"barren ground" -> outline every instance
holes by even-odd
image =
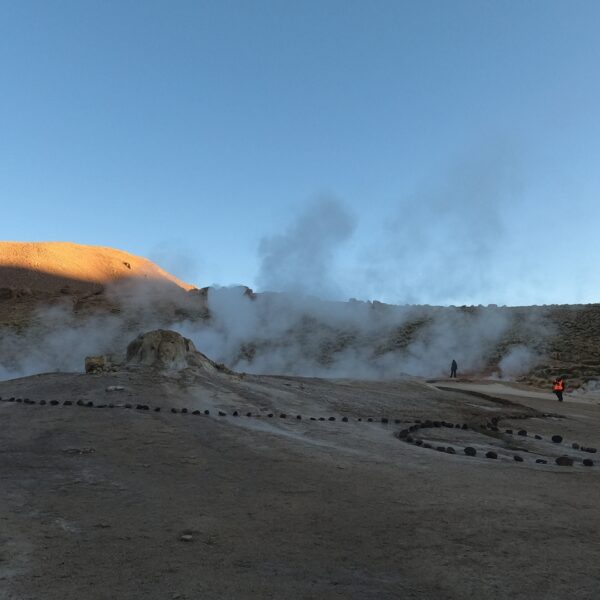
[[[444,599],[593,599],[599,596],[600,470],[596,455],[571,449],[571,443],[600,447],[600,399],[568,397],[561,405],[551,395],[499,384],[406,380],[383,383],[219,374],[213,376],[170,378],[140,371],[124,371],[108,375],[48,374],[0,383],[0,480],[0,598],[8,600],[222,599],[372,599],[395,598]],[[394,435],[419,419],[467,423],[468,429],[434,427],[411,432],[412,439],[456,449],[454,455],[403,442]],[[557,467],[553,459],[564,453],[576,459],[573,467]],[[500,432],[479,428],[498,416]],[[11,397],[36,401],[36,405],[4,401]],[[465,456],[464,446],[476,447],[477,457]],[[82,399],[95,407],[61,404]],[[555,433],[565,437],[560,445],[548,440]],[[59,406],[39,405],[40,400],[59,400]],[[483,457],[489,449],[498,452],[497,460]],[[582,466],[583,458],[595,459],[594,467]],[[518,429],[527,429],[527,437],[515,435]],[[148,405],[150,410],[136,410],[137,403]],[[169,411],[188,407],[188,414]],[[114,384],[126,389],[107,392]],[[457,388],[446,392],[435,385]]]

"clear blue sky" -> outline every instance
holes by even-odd
[[[309,292],[329,296],[440,303],[535,303],[600,301],[600,3],[593,1],[303,1],[59,1],[0,0],[0,164],[1,238],[11,240],[63,240],[111,246],[149,257],[197,285],[242,283],[261,288],[286,288],[297,270]]]

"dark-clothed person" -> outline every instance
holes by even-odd
[[[457,364],[456,360],[453,359],[451,365],[451,372],[450,377],[452,378],[456,378],[457,376]]]

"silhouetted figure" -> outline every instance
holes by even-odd
[[[452,378],[456,378],[457,376],[457,364],[456,360],[453,359],[451,365],[451,372],[450,377]]]
[[[563,377],[557,377],[553,382],[553,391],[557,397],[558,401],[561,402],[563,401],[563,392],[565,388],[565,383]]]

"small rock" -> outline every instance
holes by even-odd
[[[74,403],[73,402],[69,400],[65,400],[63,403],[64,406],[70,406]],[[40,403],[41,405],[41,402]]]
[[[493,459],[497,459],[498,456],[496,452],[492,451],[489,451],[485,454],[486,458]]]
[[[210,413],[210,411],[208,410],[204,410],[204,414],[207,415],[211,414]]]
[[[562,436],[558,435],[553,435],[551,439],[553,443],[562,443],[563,440]]]
[[[342,422],[348,422],[348,417],[344,417],[340,420],[342,420]]]
[[[572,448],[576,450],[578,450],[580,447],[578,443],[572,443]]]
[[[468,456],[476,456],[477,452],[475,448],[471,447],[465,447],[464,450],[464,454]]]
[[[594,465],[594,464],[593,460],[587,458],[583,460],[583,464],[584,466],[588,466],[590,467]]]
[[[541,436],[537,434],[535,434],[534,438],[537,440],[541,440],[543,439],[542,436]]]
[[[573,459],[567,456],[560,456],[555,459],[556,464],[560,466],[573,466]]]
[[[534,461],[538,464],[547,464],[547,461],[543,459],[536,459],[536,461]]]
[[[232,414],[232,416],[237,417],[239,416],[239,413],[236,409]]]
[[[218,416],[224,417],[225,415],[226,417],[226,413],[223,411],[219,410],[218,412]],[[268,415],[271,417],[272,417],[272,414]]]
[[[523,430],[519,430],[518,433],[519,436],[527,436],[527,431],[522,429]]]
[[[51,400],[50,403],[50,405],[55,406],[59,404],[60,403],[56,400]]]
[[[511,435],[513,434],[513,430],[511,429],[506,429],[505,432],[506,434]]]
[[[516,462],[523,462],[523,458],[522,457],[518,455],[514,455],[514,457],[513,457]]]
[[[335,421],[336,419],[336,418],[332,416],[327,419],[330,421]]]
[[[454,448],[449,446],[449,447],[446,448],[446,453],[451,454],[456,454],[456,452]]]
[[[381,417],[381,423],[384,424],[388,424],[389,421],[388,418],[383,417],[382,419]]]

